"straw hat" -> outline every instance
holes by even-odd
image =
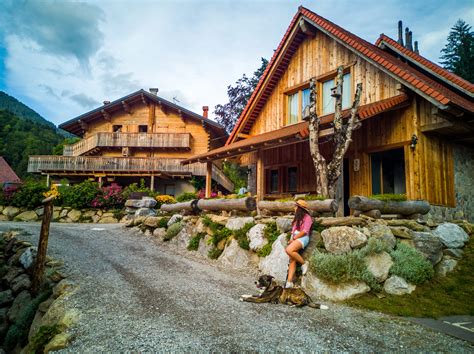
[[[301,199],[300,199],[296,201],[296,205],[299,207],[300,207],[305,210],[309,213],[310,213],[309,207],[307,202],[305,200]]]

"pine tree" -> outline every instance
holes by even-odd
[[[244,73],[243,77],[236,81],[235,86],[229,85],[227,93],[229,98],[229,102],[223,105],[219,104],[215,106],[214,114],[216,115],[216,121],[224,127],[229,134],[236,124],[238,118],[244,109],[250,97],[258,83],[269,61],[261,57],[261,67],[255,71],[252,77],[247,77]]]
[[[471,29],[471,26],[461,19],[460,18],[452,28],[448,36],[446,46],[441,50],[442,56],[440,57],[441,63],[445,68],[471,82],[474,82],[474,33]]]

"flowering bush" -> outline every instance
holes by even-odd
[[[15,193],[18,189],[18,185],[9,184],[3,186],[1,191],[0,192],[0,205],[11,205],[12,200]]]
[[[48,187],[43,183],[30,180],[21,185],[14,193],[10,205],[21,208],[33,209],[41,205],[43,198],[44,200],[43,193],[47,191]]]
[[[60,194],[60,198],[56,199],[55,204],[58,205],[68,206],[77,209],[82,209],[91,207],[92,202],[101,192],[101,191],[96,182],[86,180],[80,183],[70,186],[60,186],[58,190]]]
[[[157,203],[158,204],[154,207],[158,209],[164,204],[172,204],[176,203],[176,201],[174,197],[169,195],[159,195],[155,196]]]
[[[55,198],[59,198],[60,197],[60,193],[57,185],[52,185],[50,190],[46,192],[43,193],[43,196],[46,198],[51,197],[51,196]]]
[[[205,189],[202,189],[198,191],[197,196],[198,199],[204,199],[205,197]],[[215,198],[219,195],[215,192],[211,192],[211,198]]]
[[[95,208],[120,208],[123,206],[124,200],[122,193],[122,187],[116,183],[112,183],[110,186],[102,187],[100,193],[91,201],[91,206]]]

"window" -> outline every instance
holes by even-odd
[[[174,196],[175,194],[175,185],[173,184],[166,184],[164,187],[164,192],[165,195],[169,195]]]
[[[290,95],[288,97],[288,109],[289,107],[288,115],[288,119],[287,124],[292,124],[297,123],[298,119],[298,99],[299,95],[300,94],[297,93]]]
[[[122,125],[113,125],[113,132],[118,133],[120,133],[122,130]]]
[[[296,192],[297,190],[297,167],[289,167],[287,170],[287,191],[290,192]]]
[[[302,91],[302,104],[301,108],[302,116],[303,118],[304,109],[305,109],[308,104],[309,106],[310,100],[310,90],[311,89],[307,88],[303,90]]]
[[[139,133],[147,133],[148,127],[147,125],[139,125]]]
[[[306,89],[301,89],[296,92],[287,95],[288,99],[288,113],[286,123],[286,125],[294,124],[302,120],[303,116],[304,108],[309,104],[310,96],[310,92],[309,88],[304,88]]]
[[[279,171],[276,167],[276,169],[270,169],[266,170],[266,179],[267,181],[266,185],[266,189],[267,193],[277,193],[280,191],[279,178]]]
[[[397,149],[371,154],[371,168],[372,190],[372,194],[385,194],[389,193],[402,194],[406,193],[405,180],[405,172],[404,151],[402,147],[401,149]]]
[[[321,115],[326,115],[335,112],[335,98],[331,96],[331,90],[335,85],[335,78],[329,80],[322,82],[321,89],[321,104],[322,108],[321,111]],[[342,109],[351,108],[351,86],[351,74],[350,72],[343,75],[343,84],[342,88],[343,92],[342,103]]]

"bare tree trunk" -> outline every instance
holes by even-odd
[[[310,81],[309,127],[309,143],[311,156],[314,164],[316,175],[316,191],[318,195],[328,197],[327,162],[320,152],[319,147],[319,130],[320,120],[317,114],[316,107],[317,109],[317,88],[316,81],[313,77]]]

